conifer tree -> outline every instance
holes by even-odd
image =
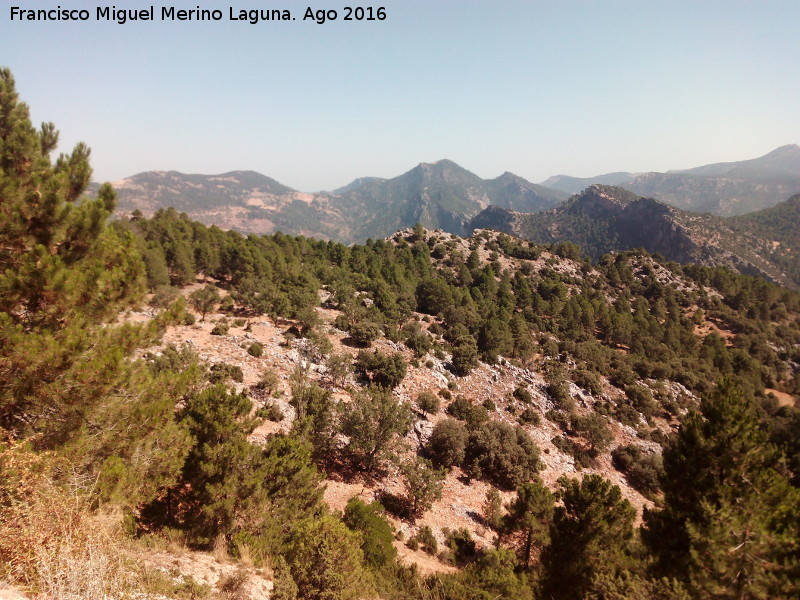
[[[368,597],[372,587],[371,577],[363,567],[364,559],[357,533],[349,530],[342,522],[330,515],[326,515],[320,518],[301,521],[293,530],[285,555],[299,592],[298,596],[307,600],[356,600],[357,598]]]
[[[580,481],[563,477],[559,481],[559,495],[563,502],[555,511],[550,544],[543,553],[545,598],[576,600],[584,598],[591,588],[592,581],[599,577],[613,577],[630,567],[630,544],[633,534],[632,525],[636,510],[622,496],[620,489],[596,474],[589,474]]]
[[[201,314],[201,321],[205,322],[205,316],[214,309],[215,305],[221,300],[217,287],[211,284],[207,284],[204,288],[198,289],[192,292],[189,296],[189,302],[194,309]]]
[[[685,418],[676,440],[664,453],[664,506],[662,510],[646,512],[643,537],[656,558],[655,574],[679,578],[698,596],[718,598],[789,598],[798,595],[800,576],[800,525],[796,517],[800,501],[798,490],[790,485],[777,451],[769,445],[753,404],[731,380],[723,380],[718,389],[702,403],[702,414],[692,413]]]
[[[507,542],[511,537],[518,537],[516,544],[520,563],[525,566],[530,565],[531,559],[534,555],[534,551],[540,552],[550,542],[550,528],[553,518],[555,497],[537,476],[533,481],[524,483],[518,487],[516,497],[508,506],[508,513],[500,520],[502,536]]]
[[[10,70],[0,69],[0,425],[23,435],[37,431],[43,433],[40,443],[50,445],[59,444],[66,432],[85,420],[86,415],[104,394],[124,381],[126,370],[122,362],[130,351],[153,336],[155,328],[118,327],[100,331],[97,326],[140,298],[144,290],[144,267],[130,235],[104,225],[116,202],[112,186],[104,184],[95,200],[80,198],[90,180],[89,149],[81,143],[68,155],[63,154],[52,164],[49,154],[56,148],[58,134],[51,122],[36,130],[31,125],[27,106],[19,100]]]

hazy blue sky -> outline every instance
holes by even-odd
[[[113,181],[148,169],[214,173],[252,168],[304,192],[336,188],[360,176],[394,177],[422,162],[448,158],[483,177],[495,177],[507,169],[536,183],[556,173],[587,176],[615,170],[660,171],[760,156],[780,145],[800,142],[800,1],[512,1],[388,0],[360,6],[386,6],[386,21],[342,22],[344,1],[178,2],[117,1],[117,8],[178,6],[222,9],[223,22],[95,22],[96,4],[83,1],[2,0],[0,12],[0,64],[11,67],[20,95],[31,107],[34,122],[53,121],[61,131],[61,151],[83,140],[91,146],[96,179]],[[10,5],[38,8],[58,5],[91,10],[90,22],[10,22]],[[252,24],[227,20],[229,8],[288,8],[298,20]],[[319,25],[301,20],[306,8],[339,10],[339,20]]]

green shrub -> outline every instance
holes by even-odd
[[[476,426],[488,420],[489,417],[486,408],[480,405],[476,405],[472,403],[463,396],[460,395],[447,407],[447,413],[456,418],[467,422],[471,426]]]
[[[633,384],[625,387],[625,393],[635,409],[648,419],[655,415],[658,407],[649,388],[638,384]]]
[[[208,379],[212,384],[221,383],[229,379],[241,384],[244,378],[242,369],[240,367],[223,362],[212,364],[209,371]]]
[[[530,404],[532,401],[532,397],[529,391],[526,386],[519,385],[513,392],[513,397],[519,401],[526,404]]]
[[[427,444],[426,450],[435,465],[447,468],[463,464],[468,435],[467,427],[462,423],[453,419],[443,419],[435,425]]]
[[[625,445],[617,448],[611,452],[613,464],[617,469],[625,474],[628,481],[634,488],[648,498],[653,498],[660,490],[660,478],[663,473],[663,466],[662,457],[658,454],[646,454],[636,445]]]
[[[222,299],[218,308],[219,312],[229,313],[233,312],[234,308],[234,301],[231,296],[227,296]]]
[[[475,542],[472,537],[470,532],[465,527],[457,530],[452,531],[445,529],[444,531],[447,545],[451,552],[455,562],[458,564],[463,564],[475,557],[477,548]]]
[[[440,409],[440,401],[438,397],[429,391],[423,391],[417,397],[417,404],[420,410],[428,414],[433,415],[437,414]]]
[[[537,410],[532,407],[526,407],[522,413],[519,417],[519,420],[521,424],[537,426],[541,423],[541,418],[538,410]]]
[[[438,551],[438,543],[430,527],[425,524],[417,533],[414,537],[415,537],[419,545],[423,551],[432,556],[435,556]]]
[[[229,331],[229,324],[227,319],[223,318],[218,321],[215,325],[211,332],[211,335],[216,335],[220,336],[227,335]]]
[[[398,353],[384,354],[377,351],[371,352],[363,350],[358,353],[355,365],[365,377],[368,377],[373,384],[391,389],[397,387],[406,375],[407,366],[402,354]]]
[[[593,412],[585,416],[573,418],[572,423],[572,427],[586,439],[590,446],[590,452],[595,455],[599,452],[604,451],[612,440],[613,436],[604,417],[596,412]]]
[[[348,500],[343,517],[343,521],[351,530],[361,532],[361,547],[366,563],[373,567],[381,567],[391,564],[395,559],[397,552],[393,544],[394,534],[392,527],[384,516],[383,506],[376,502],[368,504],[355,497]]]
[[[486,479],[505,489],[511,490],[534,476],[540,468],[539,449],[527,433],[520,428],[500,422],[489,422],[481,425],[470,433],[465,453],[464,468],[470,477]]]
[[[267,368],[263,370],[259,380],[253,387],[260,390],[263,390],[268,393],[274,392],[277,388],[279,382],[279,378],[276,372],[273,369]]]
[[[551,440],[555,447],[565,454],[573,457],[577,468],[587,468],[593,465],[593,460],[589,453],[584,448],[565,436],[556,436]]]
[[[348,332],[353,340],[358,344],[362,346],[368,346],[381,335],[381,326],[377,322],[366,320],[362,320],[350,326]]]
[[[261,357],[263,354],[263,345],[258,342],[253,342],[248,348],[248,354],[254,357]]]
[[[455,372],[459,375],[464,376],[468,375],[470,371],[478,365],[478,348],[475,340],[472,336],[468,335],[457,340],[453,346],[452,351],[452,365]]]
[[[278,405],[273,402],[269,402],[260,408],[257,412],[257,417],[274,422],[281,422],[284,418],[284,414]]]

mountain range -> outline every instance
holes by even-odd
[[[757,159],[715,164],[679,171],[637,174],[618,172],[585,179],[558,175],[537,185],[507,171],[495,179],[483,179],[449,160],[421,164],[394,178],[363,177],[330,192],[303,193],[253,171],[237,171],[216,175],[188,175],[173,171],[144,172],[115,183],[121,212],[138,210],[145,214],[170,206],[201,222],[247,233],[265,234],[277,231],[351,243],[386,237],[416,223],[462,236],[477,228],[493,228],[543,243],[569,241],[579,244],[593,258],[607,251],[643,247],[678,262],[727,265],[745,273],[758,274],[774,281],[800,287],[796,242],[800,237],[797,195],[800,191],[800,146],[787,144]]]
[[[700,167],[682,170],[672,170],[665,173],[652,172],[642,173],[617,172],[586,178],[580,178],[561,175],[548,178],[541,185],[574,194],[593,184],[620,186],[642,196],[651,197],[682,209],[697,212],[705,212],[721,216],[734,216],[768,208],[800,191],[800,146],[792,144],[780,147],[761,157],[743,161],[711,164]]]
[[[266,176],[250,171],[236,171],[218,175],[186,175],[173,171],[145,172],[115,183],[121,212],[138,210],[147,215],[162,207],[172,207],[203,223],[250,233],[268,233],[278,231],[346,242],[357,242],[372,238],[382,238],[418,222],[430,228],[441,228],[453,233],[464,234],[466,222],[488,206],[498,206],[524,212],[534,212],[553,207],[568,197],[566,193],[534,184],[508,172],[494,179],[484,180],[447,159],[432,163],[422,163],[394,179],[360,178],[332,192],[304,193],[292,189]]]
[[[651,253],[658,253],[670,260],[685,264],[692,263],[710,266],[727,266],[745,274],[758,275],[775,282],[800,289],[800,193],[771,208],[744,216],[728,218],[685,211],[651,198],[642,197],[622,188],[595,184],[555,208],[534,214],[493,207],[486,209],[471,221],[470,229],[494,229],[542,244],[569,242],[579,245],[586,254],[595,259],[608,252],[642,247]]]

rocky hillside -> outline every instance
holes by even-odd
[[[301,193],[258,173],[238,171],[213,176],[184,174],[172,171],[142,173],[115,183],[121,212],[128,213],[137,210],[148,216],[160,208],[172,207],[203,223],[250,233],[270,233],[278,231],[346,242],[364,241],[369,238],[380,238],[416,223],[457,233],[464,233],[464,223],[490,204],[527,212],[534,212],[554,206],[566,197],[564,193],[533,184],[508,172],[495,179],[484,180],[450,161],[443,160],[435,163],[424,163],[393,179],[361,178],[333,192]]]
[[[83,143],[51,164],[58,136],[50,123],[35,130],[8,69],[0,69],[0,140],[6,140],[0,170],[0,441],[0,593],[62,599],[445,600],[550,600],[742,597],[797,598],[800,486],[800,293],[722,268],[677,265],[640,250],[612,253],[588,263],[572,243],[542,246],[498,232],[478,230],[470,239],[418,226],[358,246],[287,235],[256,236],[205,226],[172,209],[109,219],[116,193],[104,185],[93,199],[83,197],[91,170]],[[470,178],[445,164],[423,189],[435,192],[437,176],[471,188]],[[600,191],[592,207],[634,206],[637,200]],[[253,184],[271,201],[291,193],[262,178]],[[791,204],[771,218],[779,222],[793,210]]]
[[[390,508],[389,519],[398,536],[395,546],[403,563],[416,565],[420,573],[453,573],[452,555],[429,553],[410,542],[429,529],[439,547],[447,547],[450,531],[465,530],[479,550],[492,548],[495,533],[486,523],[486,495],[494,489],[504,502],[514,499],[508,487],[493,480],[479,477],[467,466],[453,465],[444,478],[441,494],[424,512],[411,519],[391,508],[408,493],[401,466],[419,454],[436,458],[436,428],[460,419],[473,427],[492,422],[520,428],[535,444],[540,456],[539,476],[548,486],[556,487],[559,478],[598,474],[617,485],[638,514],[656,498],[654,472],[626,471],[614,457],[616,449],[639,453],[650,470],[660,463],[661,441],[677,429],[678,417],[698,402],[697,392],[683,376],[626,371],[609,356],[599,359],[617,365],[606,372],[586,348],[577,348],[561,325],[554,327],[562,333],[542,334],[524,359],[514,358],[509,344],[506,357],[477,360],[466,373],[458,370],[450,334],[454,324],[443,315],[452,309],[443,305],[440,314],[412,311],[400,333],[373,333],[368,342],[361,342],[355,322],[377,318],[374,294],[361,294],[360,308],[351,306],[336,289],[322,288],[314,315],[300,321],[253,314],[252,309],[232,300],[243,297],[234,290],[201,321],[169,326],[160,346],[149,351],[155,357],[184,347],[207,365],[226,365],[225,371],[242,373],[229,383],[255,400],[252,413],[261,419],[249,437],[252,443],[263,444],[276,434],[289,434],[298,427],[297,372],[305,372],[309,382],[331,392],[333,400],[347,411],[359,391],[371,378],[358,368],[341,370],[341,357],[358,366],[364,352],[400,356],[407,367],[391,392],[395,400],[412,408],[412,422],[379,472],[347,468],[336,460],[326,462],[325,500],[331,508],[342,511],[353,496],[367,503],[380,501]],[[530,246],[492,231],[477,231],[469,240],[442,231],[402,230],[385,241],[399,252],[411,243],[430,249],[434,266],[445,279],[462,277],[464,261],[469,255],[471,272],[499,272],[516,282],[524,272],[531,288],[546,294],[551,284],[564,287],[557,295],[583,297],[592,286],[608,295],[608,303],[623,296],[625,289],[654,285],[683,300],[682,314],[693,315],[696,309],[688,299],[704,294],[698,284],[644,255],[629,255],[623,261],[632,279],[620,287],[610,286],[605,274],[561,252]],[[737,334],[730,320],[710,312],[688,327],[700,342],[708,335],[731,342]],[[629,199],[597,196],[596,204],[624,204]],[[140,321],[152,318],[149,311],[129,313],[126,320]],[[330,456],[347,456],[346,441],[338,441]],[[203,287],[200,281],[181,290],[185,298]],[[790,404],[795,396],[773,390]],[[303,334],[306,322],[315,322],[312,333]],[[625,345],[611,353],[623,356]],[[492,342],[479,340],[481,350]],[[714,290],[713,297],[730,302]],[[268,387],[264,385],[265,372],[270,374]],[[424,403],[435,398],[435,408]]]
[[[566,241],[578,244],[586,254],[596,259],[604,253],[640,247],[683,264],[693,263],[711,266],[728,266],[744,274],[757,275],[782,284],[800,286],[796,264],[798,260],[793,241],[800,238],[800,222],[793,219],[796,198],[753,217],[728,219],[683,211],[651,198],[644,198],[621,188],[593,185],[556,208],[536,214],[526,214],[494,208],[483,212],[470,223],[473,228],[493,228],[541,243],[554,243]]]

